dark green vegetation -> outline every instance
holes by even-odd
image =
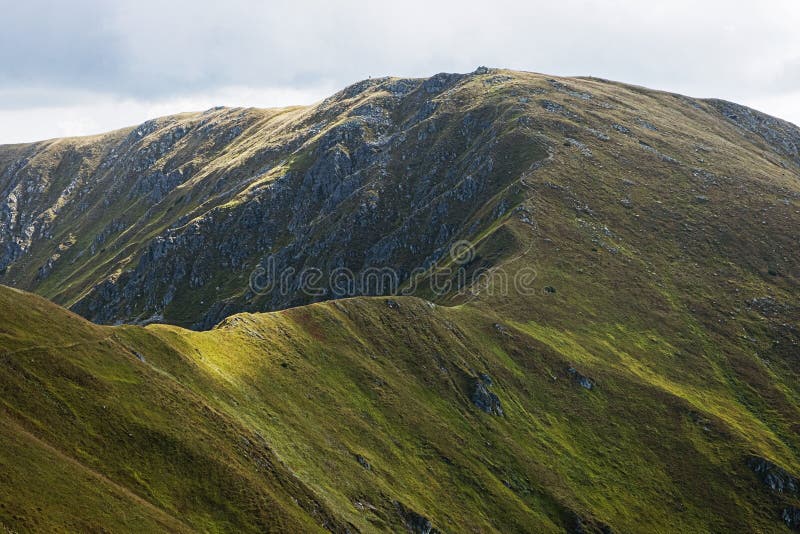
[[[0,287],[0,524],[11,530],[387,531],[500,532],[681,532],[782,531],[800,514],[800,370],[797,236],[800,229],[800,132],[790,125],[725,102],[701,101],[594,79],[553,79],[531,74],[493,70],[421,80],[372,80],[349,88],[316,107],[285,110],[223,110],[163,119],[133,130],[91,138],[0,148],[0,191],[11,196],[0,216],[4,282],[35,291],[96,320],[133,322],[157,316],[175,324],[201,326],[241,310],[259,311],[308,302],[304,296],[251,295],[246,282],[253,267],[271,252],[284,267],[396,266],[403,274],[423,265],[431,277],[448,266],[448,247],[465,238],[476,244],[469,272],[488,268],[511,277],[524,268],[535,267],[534,293],[508,292],[478,284],[437,296],[423,283],[413,297],[363,297],[316,303],[271,313],[239,314],[202,333],[169,325],[98,327],[34,295]]]

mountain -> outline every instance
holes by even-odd
[[[490,243],[509,235],[522,218],[536,226],[538,260],[575,254],[610,277],[626,268],[640,272],[696,269],[704,280],[718,259],[745,270],[744,277],[776,272],[791,280],[793,238],[784,231],[798,220],[794,208],[800,136],[796,127],[730,103],[697,100],[594,79],[558,80],[532,74],[482,69],[470,75],[439,75],[426,80],[376,79],[357,83],[316,106],[278,110],[218,109],[164,118],[106,135],[0,147],[0,282],[40,294],[100,324],[162,321],[206,330],[227,316],[240,311],[271,311],[331,297],[355,296],[358,291],[303,296],[298,276],[288,281],[288,291],[259,294],[250,290],[250,274],[272,261],[277,272],[315,268],[327,274],[340,267],[362,274],[366,269],[391,266],[402,284],[415,269],[427,269],[446,257],[450,246],[457,240]],[[596,265],[594,249],[611,252],[609,269]],[[541,272],[570,279],[577,273],[550,265]]]
[[[519,532],[779,531],[800,526],[800,372],[797,235],[800,228],[800,129],[732,102],[697,99],[591,78],[560,78],[480,67],[471,75],[441,74],[428,79],[370,79],[347,88],[317,105],[276,110],[218,109],[164,118],[106,135],[0,147],[0,282],[19,289],[0,287],[0,524],[12,530],[97,530]]]

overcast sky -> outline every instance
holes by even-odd
[[[800,0],[721,1],[562,0],[494,1],[376,0],[326,1],[182,0],[0,0],[0,144],[101,132],[175,112],[206,109],[215,105],[267,107],[311,103],[350,83],[373,75],[428,76],[441,71],[468,72],[482,65],[565,75],[593,75],[701,97],[718,97],[740,102],[800,124]]]

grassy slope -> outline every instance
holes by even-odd
[[[320,506],[301,500],[304,510],[331,510],[337,522],[365,531],[402,528],[396,502],[428,517],[443,531],[557,531],[573,525],[575,513],[594,526],[606,523],[618,531],[712,531],[780,528],[773,500],[743,463],[749,451],[774,459],[792,471],[800,471],[797,458],[766,424],[736,398],[741,391],[723,376],[707,376],[702,387],[671,377],[669,366],[657,367],[668,351],[655,332],[638,332],[605,324],[595,332],[570,332],[531,322],[514,324],[504,333],[494,326],[498,318],[473,306],[446,308],[411,298],[399,299],[399,309],[388,308],[383,299],[351,299],[269,314],[236,316],[214,331],[198,333],[169,326],[98,328],[30,295],[3,289],[0,294],[4,319],[2,348],[3,442],[35,444],[11,464],[16,473],[1,479],[3,523],[12,528],[66,528],[79,524],[129,529],[113,508],[123,500],[132,522],[138,513],[164,525],[177,521],[198,530],[254,530],[311,521],[290,499],[312,491]],[[483,372],[490,374],[507,415],[498,418],[479,411],[469,400],[471,380]],[[572,364],[598,382],[593,390],[582,389],[565,371]],[[25,468],[43,456],[59,458],[55,468],[31,473]],[[268,471],[261,470],[248,444],[260,443]],[[23,480],[29,496],[22,505],[16,495]],[[77,491],[83,507],[68,506]],[[359,465],[358,455],[370,462],[370,470]],[[646,348],[649,365],[636,356]],[[109,490],[93,491],[97,479]]]
[[[497,97],[507,104],[504,117],[554,140],[552,160],[502,193],[514,209],[472,238],[477,244],[474,265],[500,266],[512,275],[526,265],[537,269],[534,295],[493,295],[479,286],[467,295],[449,295],[433,307],[420,299],[399,299],[400,309],[388,308],[383,299],[351,299],[268,314],[235,316],[211,332],[192,332],[169,326],[97,328],[29,295],[0,290],[3,441],[25,451],[9,476],[1,478],[3,523],[14,528],[68,528],[83,519],[114,528],[113,499],[129,499],[127,508],[164,524],[170,517],[198,530],[254,530],[333,516],[329,523],[367,531],[402,528],[397,503],[426,516],[444,531],[548,531],[572,527],[575,514],[597,528],[604,522],[620,532],[780,530],[779,510],[797,497],[771,494],[744,464],[749,453],[767,458],[800,475],[797,265],[796,230],[800,225],[798,170],[754,136],[738,129],[701,101],[597,80],[571,79],[569,91],[557,90],[542,76],[514,72],[501,85],[485,85],[494,74],[471,78],[462,89],[466,98]],[[28,469],[43,457],[57,459],[76,481],[55,492],[49,469],[33,478],[30,502],[11,501]],[[485,371],[507,414],[501,418],[481,413],[469,400],[473,379]],[[261,446],[270,466],[265,480],[249,448],[242,449],[242,436]],[[597,382],[593,390],[581,389],[565,370],[572,365]],[[77,513],[68,489],[75,488],[88,503]],[[542,109],[542,97],[566,107],[560,114]],[[95,479],[110,488],[100,496],[88,490]],[[775,304],[774,312],[751,303],[769,296]],[[592,148],[589,157],[568,138]],[[126,491],[162,510],[161,516]],[[614,123],[630,128],[628,135],[611,128]],[[601,141],[589,128],[609,134]]]
[[[97,327],[36,297],[4,289],[0,298],[2,317],[2,433],[4,470],[0,519],[7,527],[20,530],[67,531],[104,528],[149,531],[156,527],[178,530],[254,530],[319,529],[312,513],[322,522],[328,516],[299,481],[282,466],[261,439],[176,382],[157,367],[142,363],[118,338],[117,330]]]

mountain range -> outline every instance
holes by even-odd
[[[361,81],[314,105],[279,109],[221,108],[166,117],[107,134],[0,147],[0,524],[9,531],[662,532],[782,531],[800,528],[800,247],[800,128],[731,102],[682,96],[595,78],[567,78],[481,67],[469,74],[441,74],[425,79],[378,78]]]

